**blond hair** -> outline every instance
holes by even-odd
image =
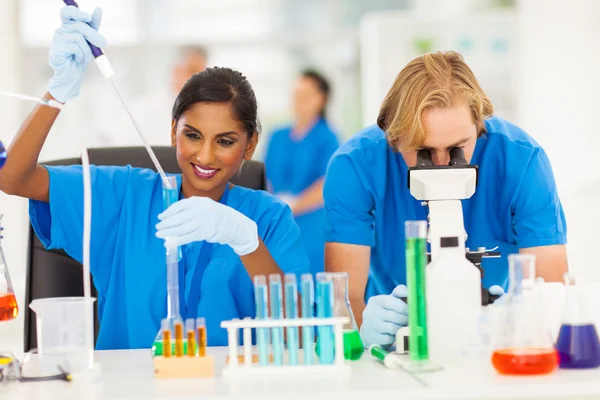
[[[484,119],[493,114],[493,105],[480,86],[473,73],[459,53],[450,51],[425,54],[413,60],[402,69],[382,103],[377,121],[378,126],[385,131],[388,142],[391,147],[399,151],[415,150],[421,147],[426,139],[421,119],[424,111],[433,108],[444,108],[453,106],[460,102],[466,102],[470,108],[473,121],[476,125],[478,135],[484,134],[485,130]]]

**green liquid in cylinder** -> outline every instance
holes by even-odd
[[[361,339],[358,330],[344,330],[343,335],[344,357],[347,360],[358,360],[362,355],[364,351],[364,347]],[[315,350],[317,355],[319,355],[319,340],[317,339]],[[334,350],[335,353],[335,347]]]
[[[409,337],[410,360],[414,361],[422,361],[429,360],[427,330],[425,268],[427,262],[426,247],[426,238],[406,238],[406,262],[409,317],[408,325],[410,330]]]

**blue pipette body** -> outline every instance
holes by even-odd
[[[255,300],[256,310],[256,319],[261,320],[266,320],[268,317],[268,292],[266,276],[262,275],[257,275],[254,279]],[[259,364],[266,367],[269,363],[269,328],[257,328],[257,342],[259,358]]]
[[[302,318],[314,318],[314,311],[313,307],[314,303],[314,284],[312,275],[308,273],[301,275],[301,290]],[[314,353],[313,349],[314,343],[314,327],[306,326],[303,329],[303,337],[302,337],[304,352],[304,364],[311,365],[314,363]]]
[[[7,152],[1,140],[0,143],[0,168],[2,168],[6,161],[7,156]]]
[[[286,311],[286,319],[298,319],[298,302],[297,279],[295,274],[291,273],[284,276],[285,305]],[[298,365],[298,360],[299,343],[298,334],[298,327],[289,327],[286,329],[287,333],[287,345],[289,361],[289,365]]]

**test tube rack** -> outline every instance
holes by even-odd
[[[159,379],[178,378],[209,378],[214,377],[214,359],[211,355],[189,357],[185,355],[181,357],[170,356],[172,357],[156,356],[153,358],[154,364],[155,377]]]
[[[329,318],[308,318],[286,319],[236,319],[221,322],[221,327],[227,329],[228,335],[228,349],[229,353],[227,366],[223,370],[223,377],[283,374],[312,373],[321,373],[325,372],[344,373],[349,372],[349,367],[344,361],[343,326],[350,321],[347,317],[333,317]],[[252,329],[267,328],[305,327],[305,326],[315,327],[320,326],[333,326],[335,359],[332,364],[316,364],[308,365],[304,364],[290,365],[286,364],[280,365],[271,364],[263,366],[253,362]],[[238,361],[238,347],[239,330],[242,330],[243,364]],[[305,351],[300,348],[300,352]]]

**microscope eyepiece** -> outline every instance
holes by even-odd
[[[417,152],[417,160],[416,167],[426,167],[433,166],[432,156],[430,151],[426,149],[422,149]]]
[[[451,166],[459,166],[468,165],[468,163],[465,158],[463,149],[458,147],[455,147],[450,150],[450,161],[448,165]]]

